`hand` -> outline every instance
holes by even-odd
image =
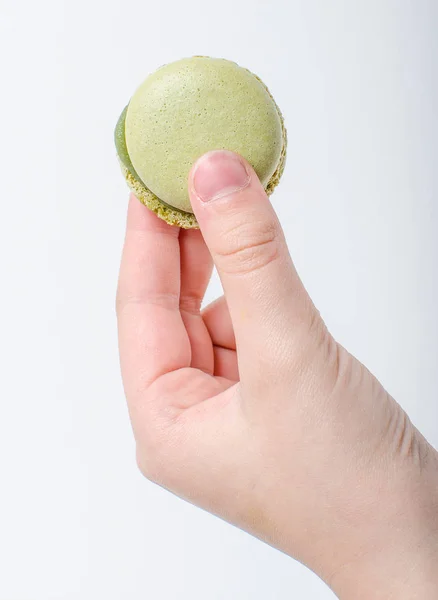
[[[438,454],[416,430],[400,407],[364,367],[331,337],[295,271],[277,217],[253,169],[245,162],[229,152],[214,152],[200,159],[191,171],[189,186],[192,205],[202,232],[170,227],[132,198],[130,202],[118,293],[119,339],[123,380],[136,441],[138,466],[147,477],[175,493],[250,532],[308,565],[343,598],[438,598]],[[201,312],[201,304],[215,261],[226,295]]]

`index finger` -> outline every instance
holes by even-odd
[[[135,197],[131,196],[128,211],[126,234],[120,271],[117,295],[117,306],[120,358],[123,381],[128,402],[135,402],[153,381],[164,374],[190,365],[191,353],[189,340],[179,310],[180,286],[180,268],[179,229],[167,224],[139,202]]]

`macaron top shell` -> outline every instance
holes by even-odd
[[[181,211],[192,212],[187,189],[188,174],[195,161],[206,152],[219,149],[227,149],[238,153],[248,160],[266,188],[277,170],[284,151],[284,131],[281,116],[275,102],[262,82],[250,72],[234,63],[226,60],[203,57],[193,57],[169,64],[159,69],[145,80],[132,97],[126,112],[125,127],[126,150],[133,168],[149,191],[164,203]]]

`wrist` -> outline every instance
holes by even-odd
[[[430,454],[425,469],[411,469],[395,484],[390,494],[382,493],[371,520],[367,519],[358,526],[352,535],[352,542],[348,556],[344,554],[342,559],[324,578],[340,599],[360,598],[410,600],[414,598],[420,600],[438,597],[438,454],[430,447]]]

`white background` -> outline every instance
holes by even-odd
[[[114,297],[128,195],[117,165],[111,136],[117,116],[142,78],[163,63],[196,53],[230,58],[258,73],[270,87],[286,117],[290,140],[288,163],[283,182],[273,198],[299,271],[335,336],[373,370],[433,444],[438,447],[438,238],[438,36],[438,3],[433,0],[158,0],[0,0],[1,215],[0,222],[1,311],[0,323],[0,600],[247,600],[326,599],[334,597],[316,577],[296,562],[145,481],[137,471],[118,367]],[[216,279],[208,293],[209,300],[221,293]]]

